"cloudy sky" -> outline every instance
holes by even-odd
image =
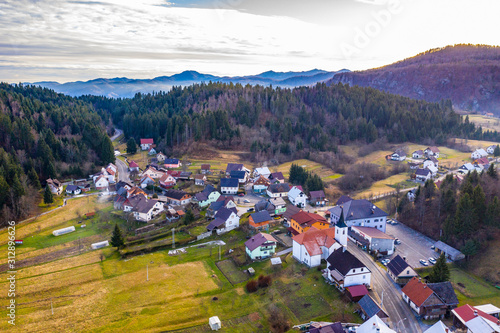
[[[0,5],[0,81],[15,82],[55,81],[63,82],[106,77],[150,78],[192,70],[215,75],[250,75],[269,70],[282,71],[299,71],[317,68],[328,70],[350,69],[356,70],[382,66],[429,49],[459,43],[500,45],[500,25],[497,17],[500,12],[500,1],[494,0],[249,0],[98,0],[31,0],[1,0]]]

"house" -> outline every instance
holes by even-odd
[[[212,185],[207,185],[204,189],[204,190],[196,194],[195,193],[195,198],[198,203],[199,207],[204,207],[209,205],[214,202],[216,202],[218,198],[219,200],[220,194]]]
[[[283,198],[279,197],[275,198],[273,198],[269,199],[269,201],[275,208],[274,215],[278,215],[281,216],[286,210],[286,203]]]
[[[426,284],[416,277],[413,277],[401,290],[402,295],[404,300],[416,314],[424,319],[443,318],[447,311],[447,306],[443,300]]]
[[[466,163],[460,167],[459,170],[460,173],[465,174],[471,172],[475,170],[479,173],[480,172],[483,170],[479,165],[474,165],[471,163]]]
[[[482,157],[487,157],[488,155],[488,153],[482,148],[478,149],[475,150],[475,151],[471,153],[471,159],[474,160],[475,160]]]
[[[207,230],[210,231],[222,230],[229,231],[238,227],[239,227],[239,221],[240,219],[236,212],[236,208],[232,208],[230,209],[222,207],[216,212],[215,217],[207,227]]]
[[[415,170],[419,168],[420,167],[420,163],[416,163],[408,162],[408,167],[409,165],[410,170]]]
[[[264,233],[258,233],[245,242],[245,246],[247,255],[253,260],[257,260],[266,258],[272,256],[275,252],[277,244],[277,241],[272,235]]]
[[[238,191],[239,187],[239,183],[238,179],[232,178],[222,178],[220,181],[220,186],[222,195],[223,194],[236,194]]]
[[[422,169],[420,168],[416,170],[415,175],[416,179],[420,181],[425,182],[430,179],[432,178],[432,172],[428,169]]]
[[[246,183],[247,177],[247,173],[244,171],[238,171],[234,170],[230,172],[230,178],[234,178],[239,180],[237,181],[241,184],[242,184]]]
[[[400,150],[396,150],[393,154],[390,155],[390,159],[394,161],[404,161],[406,158],[406,153],[402,150],[398,149]]]
[[[469,329],[468,333],[469,332],[477,333],[488,332],[499,332],[500,330],[496,331],[492,329],[496,326],[500,325],[499,319],[491,315],[484,312],[476,307],[471,306],[468,304],[466,304],[460,307],[459,307],[452,310],[453,318],[453,325],[458,328],[465,328]],[[476,329],[481,326],[488,328],[482,331]],[[482,323],[478,323],[477,318],[481,318]],[[470,331],[469,325],[471,326],[474,331]],[[469,323],[473,320],[477,320],[474,323]]]
[[[428,283],[427,286],[432,289],[437,296],[445,303],[446,309],[445,317],[449,317],[451,315],[451,311],[458,306],[459,302],[452,285],[448,280],[444,282],[434,283]]]
[[[158,170],[151,166],[148,166],[146,170],[142,173],[142,176],[147,175],[153,179],[156,180],[156,179],[160,179],[164,174],[164,172]]]
[[[267,188],[270,186],[271,182],[266,178],[263,176],[261,175],[254,181],[253,186],[253,191],[256,193],[261,193],[266,192]]]
[[[434,146],[430,147],[429,147],[424,150],[424,155],[427,157],[433,156],[437,158],[439,158],[440,151],[438,147]]]
[[[325,194],[323,190],[318,190],[320,191],[310,191],[310,193],[309,200],[312,205],[317,206],[324,206],[327,201]]]
[[[302,209],[299,208],[293,205],[288,204],[285,211],[282,215],[284,221],[284,225],[287,227],[291,227],[290,226],[291,217],[302,210]]]
[[[243,164],[232,163],[228,163],[226,169],[226,175],[229,176],[231,171],[246,171]]]
[[[186,181],[191,179],[192,172],[186,171],[181,171],[178,176],[179,181],[180,180],[184,180]]]
[[[163,163],[165,168],[170,168],[170,169],[174,168],[178,168],[183,165],[182,164],[179,160],[180,159],[170,158],[166,158]]]
[[[207,179],[205,175],[203,174],[196,174],[194,177],[195,181],[195,185],[202,186],[204,186]]]
[[[413,189],[407,192],[407,194],[408,200],[412,202],[416,199],[416,195],[417,189]],[[437,183],[436,184],[437,186]]]
[[[429,170],[431,172],[431,176],[436,176],[438,172],[438,168],[434,165],[432,164],[430,164],[426,167],[428,168],[423,168]]]
[[[381,254],[386,255],[392,255],[394,251],[394,237],[390,236],[376,228],[359,226],[352,226],[348,233],[348,237],[356,243],[358,243],[361,245],[366,245],[367,248],[372,251],[376,251]]]
[[[167,189],[172,187],[176,185],[176,179],[171,175],[165,172],[159,180],[159,185],[163,188]]]
[[[96,189],[99,190],[103,190],[107,189],[109,185],[109,181],[108,180],[105,176],[101,175],[94,181]]]
[[[259,168],[256,168],[254,171],[254,177],[264,176],[265,178],[269,178],[271,174],[271,173],[268,167],[263,167]]]
[[[275,215],[276,207],[271,202],[271,200],[269,200],[263,199],[256,203],[254,207],[256,212],[265,211],[267,211],[271,217]]]
[[[485,333],[489,332],[493,333],[500,332],[500,322],[496,323],[490,321],[480,316],[477,316],[476,318],[469,320],[471,321],[466,322],[467,332],[470,333]]]
[[[156,150],[152,147],[148,150],[148,155],[153,156],[151,155],[155,155],[157,154]]]
[[[249,225],[254,228],[257,229],[261,230],[264,228],[269,228],[269,224],[272,220],[272,218],[267,210],[261,210],[263,211],[256,212],[250,215],[249,218]]]
[[[290,226],[288,229],[291,233],[295,235],[303,233],[313,227],[319,230],[326,229],[330,228],[330,225],[326,219],[322,216],[314,213],[310,213],[305,211],[301,211],[290,217]]]
[[[146,195],[141,193],[133,196],[128,197],[122,204],[121,202],[121,206],[124,212],[132,212],[132,211],[137,205],[140,201],[145,200],[147,199]]]
[[[483,169],[488,169],[490,162],[487,157],[481,157],[483,158],[476,159],[474,162],[475,166],[478,166],[482,168]]]
[[[110,182],[114,183],[115,181],[116,174],[118,169],[117,168],[113,163],[109,163],[105,168],[105,170],[108,174],[108,175],[113,177],[108,177],[108,178],[110,181]]]
[[[273,183],[284,183],[285,181],[285,179],[282,173],[283,172],[274,172],[269,175],[269,180]]]
[[[497,307],[491,304],[485,304],[483,305],[478,305],[473,307],[477,309],[478,310],[480,310],[484,312],[497,318],[499,318],[500,312],[500,308]]]
[[[396,255],[387,265],[387,271],[389,276],[397,283],[402,286],[409,282],[413,277],[418,277],[418,275],[405,259],[403,259],[400,255]]]
[[[311,322],[310,325],[308,333],[345,333],[345,332],[341,323],[339,322],[332,323],[318,322]]]
[[[456,261],[461,260],[465,258],[465,255],[458,250],[441,241],[437,241],[434,245],[435,249],[434,248],[435,252],[440,253],[438,254],[444,253],[447,259],[451,260],[452,261]]]
[[[191,195],[179,190],[166,190],[165,192],[165,196],[167,199],[169,204],[176,205],[184,205],[188,204],[191,200],[192,196]]]
[[[376,315],[366,321],[355,330],[356,333],[396,333],[396,331],[391,329]]]
[[[135,172],[133,171],[139,172],[139,167],[137,163],[135,161],[131,160],[129,162],[128,160],[129,167],[129,171],[131,172]]]
[[[76,185],[67,185],[66,189],[66,193],[72,195],[77,195],[81,193],[81,189]]]
[[[486,152],[491,155],[494,154],[494,151],[496,147],[495,145],[492,145],[486,148]]]
[[[63,186],[61,182],[60,182],[56,179],[52,179],[50,178],[46,180],[47,187],[48,185],[52,194],[60,195],[61,194],[63,190]]]
[[[432,156],[423,161],[423,168],[428,168],[428,166],[432,166],[431,165],[437,168],[439,167],[439,161],[433,156]]]
[[[425,331],[423,332],[426,333],[447,333],[451,332],[449,328],[440,320],[437,322]]]
[[[329,209],[331,221],[332,224],[336,224],[339,221],[342,211],[344,220],[348,227],[357,226],[363,226],[376,228],[383,232],[386,232],[386,221],[388,214],[367,200],[363,199],[359,200],[350,200],[341,205],[339,205]]]
[[[155,180],[152,178],[147,174],[143,175],[139,182],[141,188],[145,188],[149,185],[153,185],[152,186],[155,184]]]
[[[419,159],[424,157],[424,153],[423,150],[417,150],[412,153],[412,158]]]
[[[358,259],[343,246],[343,247],[336,249],[327,259],[327,263],[326,274],[329,281],[331,282],[341,291],[348,287],[356,285],[364,285],[370,288],[371,284],[371,271]]]
[[[140,188],[136,186],[135,186],[129,190],[127,190],[127,198],[128,198],[141,194],[145,196],[146,196],[146,193]]]
[[[211,174],[210,168],[211,170],[211,165],[209,164],[202,164],[200,170],[201,174]]]
[[[351,301],[354,302],[359,302],[366,294],[367,296],[369,292],[365,285],[355,285],[346,288],[346,294]]]
[[[381,319],[385,319],[389,317],[388,315],[373,298],[369,295],[365,295],[359,300],[358,304],[360,308],[359,314],[363,320],[367,320],[372,317],[376,315]]]
[[[275,184],[271,184],[267,189],[266,192],[268,196],[272,198],[277,197],[287,197],[288,193],[290,190],[290,186],[286,183],[279,183]]]
[[[345,204],[345,203],[353,200],[353,199],[348,196],[344,195],[343,195],[337,200],[336,205],[337,206],[339,206]]]
[[[210,218],[214,218],[217,212],[222,208],[227,208],[229,209],[236,208],[236,204],[233,197],[232,196],[220,195],[218,199],[216,201],[211,203],[208,208],[206,214],[206,216]]]
[[[158,163],[164,163],[164,162],[167,157],[166,155],[161,152],[159,152],[156,156],[156,161],[157,159]]]
[[[154,199],[141,199],[137,203],[132,210],[135,219],[139,221],[145,222],[149,222],[153,218],[159,214],[164,210],[164,206],[162,202]]]
[[[148,150],[154,146],[154,140],[150,138],[146,138],[146,139],[141,138],[140,141],[141,150],[144,150],[142,151]]]
[[[307,197],[305,193],[300,189],[296,186],[293,186],[288,193],[288,198],[291,203],[295,206],[302,208],[304,208],[306,204]]]
[[[292,237],[293,243],[293,257],[301,263],[303,263],[309,267],[315,267],[320,265],[322,259],[325,260],[337,249],[342,246],[335,240],[335,229],[332,228],[320,230],[312,228],[305,232]]]

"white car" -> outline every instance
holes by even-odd
[[[435,264],[436,263],[436,259],[432,257],[431,256],[428,260],[431,264]]]
[[[244,203],[249,203],[251,202],[247,199],[244,199]]]
[[[428,266],[428,264],[426,260],[420,259],[419,262],[424,266]]]

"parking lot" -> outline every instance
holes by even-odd
[[[423,259],[428,262],[429,257],[433,257],[437,258],[439,255],[430,248],[436,242],[428,237],[400,223],[396,225],[387,224],[386,233],[400,240],[402,244],[396,245],[394,254],[389,258],[392,258],[399,254],[400,256],[405,257],[410,265],[415,268],[422,267],[424,266],[418,260]]]

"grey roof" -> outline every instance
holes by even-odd
[[[320,327],[313,327],[309,329],[309,333],[343,333],[345,332],[340,322],[336,322],[325,326],[323,325]]]
[[[159,200],[147,199],[142,199],[144,200],[140,200],[134,208],[133,210],[142,213],[148,213],[158,201]]]
[[[226,221],[231,215],[234,211],[234,210],[223,207],[216,212],[215,218],[220,218],[224,220],[222,221]]]
[[[263,210],[252,214],[251,215],[252,218],[255,223],[260,223],[271,220],[271,217],[268,211],[267,210]]]
[[[182,199],[183,196],[187,194],[183,191],[177,190],[166,190],[165,192],[165,196],[169,198],[172,198],[178,200]]]
[[[458,305],[459,302],[453,287],[449,281],[444,281],[446,282],[432,283],[428,283],[427,286],[431,288],[443,301],[445,304],[450,305]]]
[[[244,179],[246,175],[246,173],[245,171],[241,171],[234,170],[230,171],[230,177],[233,178],[240,179]]]
[[[344,195],[343,195],[337,200],[336,205],[341,205],[349,201],[354,200],[348,196]]]
[[[288,206],[287,204],[286,210],[283,214],[283,217],[290,219],[291,217],[292,216],[301,211],[301,208],[299,208],[293,205],[289,204]]]
[[[73,192],[79,189],[80,188],[76,185],[68,185],[67,184],[66,191],[71,192]]]
[[[427,169],[424,169],[421,168],[417,169],[415,174],[418,176],[428,176],[431,171]]]
[[[222,178],[220,181],[220,186],[223,187],[238,187],[239,185],[238,179],[234,178]]]
[[[127,199],[132,207],[136,207],[136,206],[140,201],[145,200],[146,200],[146,197],[142,194],[137,194],[139,195],[135,195]]]
[[[180,173],[179,176],[180,177],[184,178],[187,177],[189,178],[191,176],[192,172],[186,171],[184,171]]]
[[[165,159],[163,163],[166,164],[177,164],[179,163],[179,159],[171,158],[167,158],[169,159]]]
[[[126,185],[127,185],[132,188],[133,186],[132,184],[122,181],[118,181],[115,186],[117,191],[121,188],[122,188]]]
[[[207,185],[202,191],[196,194],[195,193],[195,198],[199,201],[203,201],[207,200],[209,195],[216,190],[215,189],[212,185]]]
[[[279,193],[288,192],[290,191],[290,187],[288,183],[279,183],[277,184],[273,184],[268,187],[268,191],[269,191],[272,193]]]
[[[266,210],[266,211],[270,212],[269,211],[274,213],[275,209],[275,206],[269,201],[264,199],[255,204],[255,209],[257,212]]]
[[[217,202],[212,202],[209,207],[210,210],[217,211],[221,208],[223,207],[225,202],[223,201],[215,201]]]
[[[398,255],[392,259],[391,260],[387,265],[388,270],[390,270],[396,277],[408,267],[412,267],[399,255]]]
[[[211,223],[207,226],[207,230],[212,231],[212,230],[225,224],[225,220],[224,220],[220,218],[215,218],[215,219],[211,221]]]
[[[340,216],[340,211],[341,213],[343,207],[344,217],[345,221],[368,218],[389,216],[388,214],[367,200],[363,199],[359,200],[351,200],[340,206],[336,206],[328,210],[335,216]]]
[[[282,172],[275,172],[270,174],[269,179],[273,179],[284,180],[284,176],[283,176]]]
[[[325,194],[323,190],[318,190],[320,191],[310,191],[310,194],[311,200],[317,199],[321,199],[325,198]]]
[[[230,173],[232,171],[240,171],[242,170],[244,166],[243,164],[229,163],[227,164],[226,173]]]
[[[368,270],[365,265],[350,252],[346,250],[345,252],[343,248],[338,248],[326,259],[329,264],[329,269],[332,270],[336,269],[339,272],[344,276],[352,269],[359,268],[365,268]]]
[[[266,243],[270,243],[273,242],[268,239],[268,238],[273,239],[275,238],[268,234],[266,234],[267,238],[261,233],[259,233],[249,239],[245,242],[245,246],[251,251],[255,250],[257,247],[261,246]],[[275,244],[277,242],[275,241],[274,241]]]
[[[367,295],[363,296],[359,302],[358,303],[362,310],[367,316],[369,318],[374,317],[372,316],[377,315],[382,318],[387,318],[388,316],[382,308],[375,302],[371,296],[367,294]],[[383,315],[378,313],[382,311]]]
[[[444,252],[454,258],[461,258],[459,259],[466,257],[460,251],[456,249],[441,241],[437,241],[434,245],[436,248]]]
[[[270,201],[275,207],[277,206],[281,206],[286,205],[286,204],[285,200],[281,197],[277,197],[275,198],[271,198]]]

